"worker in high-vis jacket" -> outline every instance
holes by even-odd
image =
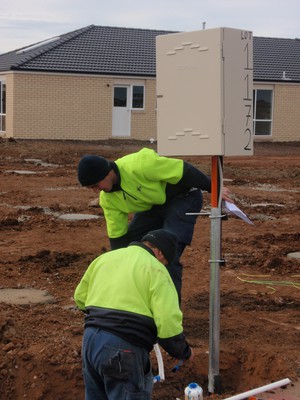
[[[85,327],[82,345],[83,372],[85,387],[85,400],[121,400],[150,399],[153,388],[153,377],[149,353],[157,342],[170,356],[180,360],[192,360],[193,352],[185,338],[182,325],[182,313],[179,307],[177,292],[173,282],[165,266],[172,262],[176,254],[177,238],[175,234],[164,229],[151,231],[143,237],[141,242],[133,242],[127,247],[104,253],[93,261],[86,271],[75,291],[74,298],[79,309],[85,312]]]
[[[150,230],[163,228],[175,233],[178,238],[177,254],[173,263],[167,267],[172,278],[180,298],[182,282],[182,266],[180,262],[180,258],[186,246],[191,243],[197,216],[202,207],[202,191],[211,191],[211,179],[195,167],[183,160],[159,156],[154,150],[144,148],[138,152],[130,154],[111,162],[102,157],[94,155],[85,155],[78,164],[78,179],[82,186],[89,188],[100,194],[99,203],[104,212],[111,249],[125,247],[134,240],[140,240]],[[223,199],[231,201],[229,197],[229,192],[227,188],[223,188]],[[134,212],[134,217],[128,225],[128,215]]]

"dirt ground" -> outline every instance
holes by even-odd
[[[204,398],[222,399],[285,378],[291,379],[293,384],[280,394],[280,399],[290,400],[299,399],[300,351],[300,259],[287,257],[289,253],[300,252],[300,143],[255,143],[254,157],[224,157],[224,183],[231,191],[236,205],[243,210],[255,224],[251,225],[231,214],[222,223],[222,256],[226,262],[220,273],[220,374],[223,390],[222,394],[208,394],[210,243],[211,219],[207,216],[200,216],[197,220],[193,242],[186,250],[182,259],[184,266],[182,306],[186,336],[195,351],[195,360],[191,363],[185,362],[177,372],[171,372],[176,362],[163,352],[166,380],[155,384],[153,400],[183,399],[184,388],[191,382],[196,382],[204,388]],[[84,400],[84,388],[81,372],[81,342],[83,330],[83,314],[74,307],[73,294],[76,286],[88,265],[98,255],[109,250],[104,219],[91,191],[81,188],[77,181],[76,169],[79,159],[85,154],[99,154],[112,160],[144,147],[156,148],[156,143],[111,141],[91,143],[48,141],[20,141],[0,139],[0,293],[8,289],[35,289],[46,291],[44,302],[26,301],[26,295],[18,301],[2,300],[0,315],[0,399],[59,400]],[[211,157],[184,157],[209,175],[211,168]],[[84,220],[70,220],[61,218],[62,214],[93,214],[99,218]],[[204,212],[210,210],[210,196],[205,192]],[[262,394],[260,398],[277,399],[275,392]],[[156,359],[152,353],[153,367],[156,371]]]

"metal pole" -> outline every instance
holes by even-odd
[[[211,248],[210,271],[210,292],[209,315],[209,360],[208,383],[208,392],[220,394],[222,389],[221,378],[219,372],[220,335],[220,281],[221,235],[221,208],[218,203],[220,186],[219,183],[219,160],[217,156],[212,156],[212,172],[211,177],[212,181],[211,200],[212,205],[211,210],[211,235],[210,240]]]

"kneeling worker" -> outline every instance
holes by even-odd
[[[151,231],[142,238],[141,242],[133,242],[127,247],[108,252],[95,259],[89,266],[75,291],[74,298],[78,308],[85,312],[85,328],[82,346],[83,370],[86,400],[107,400],[136,399],[139,394],[144,399],[150,399],[153,388],[153,378],[149,354],[157,341],[171,357],[182,360],[192,359],[192,350],[185,339],[182,324],[182,313],[179,307],[177,291],[165,266],[172,262],[176,254],[177,236],[171,232],[164,229]]]

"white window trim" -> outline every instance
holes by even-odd
[[[271,138],[273,135],[273,130],[274,110],[274,85],[264,85],[260,84],[262,85],[254,85],[253,89],[256,93],[257,91],[258,90],[267,90],[272,91],[272,98],[271,100],[272,102],[271,119],[263,119],[265,120],[257,119],[255,118],[256,112],[256,103],[257,95],[255,94],[254,99],[255,97],[255,104],[253,105],[254,109],[253,124],[255,128],[256,121],[257,122],[270,122],[271,124],[271,130],[270,134],[262,135],[256,135],[255,133],[255,129],[253,129],[254,138]]]
[[[6,113],[3,113],[2,110],[2,89],[4,84],[6,87],[6,81],[4,79],[0,79],[0,84],[1,82],[0,89],[0,134],[3,134],[7,131],[2,129],[2,117],[5,117],[6,120]]]
[[[136,111],[144,111],[145,109],[145,84],[135,84],[135,83],[131,85],[131,110]],[[132,106],[133,100],[133,87],[135,86],[139,86],[143,87],[143,107],[141,108],[135,108]]]

